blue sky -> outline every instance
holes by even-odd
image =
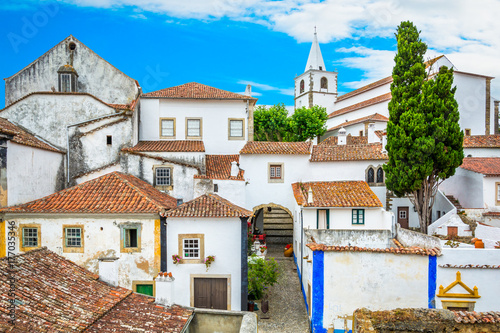
[[[194,81],[234,92],[243,92],[247,83],[253,84],[254,96],[259,98],[259,104],[283,103],[293,105],[293,78],[304,71],[315,25],[317,27],[321,48],[327,69],[339,71],[338,89],[341,94],[391,74],[396,47],[393,33],[401,20],[412,20],[422,32],[421,37],[429,45],[428,58],[445,53],[459,70],[500,77],[500,24],[495,15],[500,12],[500,2],[496,0],[482,0],[478,1],[456,0],[452,9],[447,1],[344,0],[326,1],[291,0],[275,1],[249,0],[61,0],[57,1],[21,1],[0,4],[1,35],[0,40],[0,75],[4,78],[13,75],[70,34],[74,36],[116,67],[139,82],[146,92]],[[500,99],[500,86],[495,79],[493,83],[493,96]],[[0,94],[4,96],[4,85],[1,84]],[[4,98],[1,98],[0,109],[4,107]]]

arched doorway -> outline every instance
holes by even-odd
[[[266,234],[266,242],[269,244],[288,244],[293,242],[293,218],[290,210],[282,206],[272,203],[265,204],[254,207],[253,212],[254,212],[252,222],[255,230],[263,234]]]

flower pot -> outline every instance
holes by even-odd
[[[284,252],[284,256],[287,257],[292,257],[293,253],[293,247],[291,247],[287,249]]]
[[[484,244],[482,240],[478,239],[474,244],[475,248],[484,248]]]
[[[248,311],[253,312],[254,310],[255,303],[251,301],[249,302],[248,303]]]

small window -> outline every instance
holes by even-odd
[[[181,259],[180,264],[203,264],[204,259],[205,255],[204,246],[204,234],[178,234],[178,254]]]
[[[465,129],[465,136],[470,136],[471,134],[471,129]]]
[[[170,186],[171,184],[171,168],[167,167],[158,167],[156,168],[155,169],[155,186]]]
[[[362,137],[364,136],[364,131],[362,130],[359,131],[359,136]]]
[[[377,170],[377,183],[383,183],[384,181],[384,176],[382,167],[379,167]]]
[[[65,228],[65,246],[68,247],[81,247],[82,245],[82,232],[81,228]]]
[[[364,224],[364,209],[353,209],[352,212],[352,224]]]
[[[173,118],[161,118],[160,121],[160,137],[163,138],[174,138],[175,136],[175,119]]]
[[[186,124],[186,137],[189,138],[200,138],[201,136],[201,119],[187,119]]]
[[[176,199],[176,205],[178,206],[183,204],[183,199]]]
[[[496,189],[496,205],[500,205],[500,182],[496,182],[498,183],[495,183]]]
[[[229,119],[229,139],[244,139],[244,123],[243,119]]]
[[[284,181],[284,164],[282,163],[268,163],[268,182],[271,183],[283,183]]]
[[[121,233],[121,237],[120,252],[122,253],[141,252],[141,223],[134,223],[128,222],[120,224]]]
[[[303,93],[305,88],[304,80],[301,80],[300,83],[300,93]]]
[[[145,281],[132,281],[132,290],[137,293],[150,296],[155,296],[155,285],[154,281],[147,280]]]
[[[324,89],[328,89],[328,81],[326,77],[322,77],[321,80],[321,88]]]
[[[271,165],[270,168],[270,178],[273,179],[281,179],[281,165]]]
[[[30,248],[39,246],[38,239],[38,228],[22,228],[22,246],[25,247],[30,247]]]
[[[407,212],[404,210],[400,210],[399,213],[399,219],[403,219],[403,220],[407,219]]]
[[[323,70],[322,66],[319,66],[319,70]]]
[[[214,184],[214,192],[218,192],[218,184]]]
[[[109,135],[106,137],[106,141],[107,145],[112,145],[112,137],[113,136]]]
[[[138,229],[136,228],[124,228],[124,235],[123,239],[124,241],[124,245],[123,243],[124,248],[137,248],[138,246]]]
[[[367,182],[370,183],[374,183],[374,169],[371,167],[370,167],[367,172]]]
[[[200,239],[198,238],[186,238],[184,239],[183,240],[183,246],[182,257],[185,259],[199,259],[200,257]]]

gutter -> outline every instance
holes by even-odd
[[[196,309],[192,308],[193,310],[192,314],[191,314],[183,328],[180,333],[184,333],[189,332],[189,326],[191,322],[195,315],[195,310]]]

